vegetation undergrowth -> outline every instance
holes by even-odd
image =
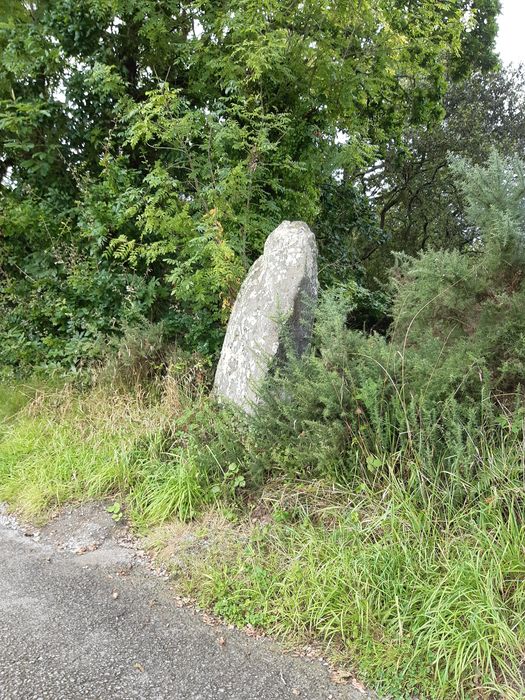
[[[525,168],[509,154],[525,152],[525,71],[501,67],[495,48],[500,0],[261,1],[125,0],[7,0],[0,3],[0,498],[27,518],[43,518],[66,502],[111,497],[110,513],[145,533],[186,528],[198,542],[200,529],[212,532],[178,576],[195,597],[229,621],[261,627],[291,641],[315,640],[376,687],[399,698],[525,697],[520,668],[524,649],[523,495],[525,431]],[[253,417],[217,404],[209,394],[211,375],[236,295],[269,234],[283,219],[302,219],[316,232],[321,295],[311,349],[300,359],[291,351],[271,372]]]
[[[40,388],[49,388],[48,383],[35,381],[25,382],[4,380],[0,382],[0,425],[12,418],[25,406],[32,400]]]
[[[84,387],[69,383],[58,389],[52,386],[36,391],[32,399],[16,387],[9,393],[7,388],[3,389],[7,398],[3,410],[6,415],[0,440],[0,498],[9,502],[25,516],[38,518],[48,511],[67,502],[110,496],[128,497],[130,515],[137,526],[160,522],[174,515],[191,519],[197,512],[197,505],[203,498],[205,484],[209,478],[204,469],[194,469],[186,458],[193,437],[186,434],[188,423],[194,413],[203,423],[210,414],[204,394],[206,371],[204,364],[194,359],[191,366],[183,361],[174,364],[162,379],[162,392],[155,382],[138,383],[137,378],[151,360],[149,356],[141,366],[127,366],[128,377],[134,378],[131,383],[114,380],[115,366],[106,367],[103,375],[90,386]],[[176,382],[169,371],[177,372]]]
[[[135,330],[92,383],[39,392],[21,409],[20,389],[7,390],[0,442],[0,497],[27,516],[39,516],[64,502],[107,496],[118,498],[135,527],[143,531],[176,518],[189,522],[212,508],[223,509],[242,526],[253,521],[243,534],[202,549],[182,575],[182,583],[198,600],[229,621],[265,628],[286,639],[315,639],[379,690],[399,698],[523,698],[522,662],[525,645],[525,530],[523,526],[525,466],[525,359],[524,276],[525,184],[523,164],[493,155],[486,169],[453,165],[462,178],[472,221],[479,227],[476,242],[465,252],[435,251],[400,260],[393,277],[393,321],[388,338],[353,330],[349,321],[356,303],[356,285],[337,286],[321,296],[310,352],[275,368],[260,392],[261,401],[252,417],[216,404],[209,396],[209,367],[203,359],[162,348],[162,337],[145,329],[146,340]]]

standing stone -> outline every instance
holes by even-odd
[[[270,234],[265,243],[263,255],[255,261],[242,285],[232,311],[215,377],[214,392],[219,398],[237,404],[247,412],[251,412],[257,400],[257,389],[267,375],[272,359],[285,355],[280,331],[285,321],[295,351],[300,355],[307,348],[311,335],[313,316],[313,307],[318,291],[317,268],[317,248],[314,234],[305,223],[284,221]]]

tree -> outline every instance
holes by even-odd
[[[232,300],[248,264],[259,252],[265,236],[282,218],[316,219],[323,185],[339,167],[349,174],[375,160],[412,124],[431,124],[440,118],[447,74],[494,62],[492,50],[498,3],[467,0],[421,0],[407,4],[398,0],[289,0],[199,0],[39,0],[34,3],[6,3],[0,31],[0,128],[2,317],[0,333],[12,341],[3,344],[3,362],[42,362],[53,347],[56,360],[65,355],[73,366],[85,355],[96,355],[102,338],[141,316],[165,320],[169,334],[210,353],[217,349]],[[482,31],[486,43],[472,41]]]
[[[478,233],[466,216],[466,204],[450,162],[456,156],[462,156],[478,164],[484,163],[495,146],[504,155],[525,155],[525,71],[522,67],[514,69],[509,68],[486,74],[477,73],[467,80],[450,86],[445,102],[446,117],[441,123],[431,128],[420,127],[408,130],[400,142],[389,147],[384,158],[362,176],[361,187],[374,200],[380,227],[389,243],[380,249],[377,245],[369,263],[369,273],[378,275],[391,264],[390,251],[402,251],[411,254],[430,247],[450,249],[467,246]]]

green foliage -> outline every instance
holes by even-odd
[[[122,520],[124,515],[123,513],[121,504],[117,501],[110,506],[106,509],[108,513],[110,513],[113,520],[118,523]]]
[[[0,332],[2,339],[0,350],[0,365],[29,373],[36,367],[46,371],[61,368],[76,372],[103,356],[108,336],[124,331],[127,326],[141,323],[149,308],[151,297],[155,289],[154,279],[147,283],[141,278],[130,273],[115,272],[114,266],[99,264],[92,258],[78,259],[75,253],[68,255],[68,251],[53,251],[55,253],[33,261],[33,265],[26,267],[26,275],[33,271],[34,276],[18,279],[11,277],[0,281]]]
[[[332,178],[321,190],[320,209],[314,228],[319,249],[319,278],[322,286],[326,287],[351,279],[364,280],[366,261],[374,251],[386,241],[386,235],[379,225],[373,208],[364,194],[360,193],[354,184],[345,179],[338,181]]]
[[[76,369],[100,355],[107,336],[120,335],[132,323],[165,321],[167,337],[188,349],[215,354],[231,305],[243,276],[270,230],[283,219],[302,219],[314,224],[334,171],[342,168],[348,175],[374,161],[411,124],[428,124],[440,119],[447,74],[492,63],[497,3],[466,0],[425,0],[414,6],[395,0],[341,2],[249,0],[222,3],[143,0],[40,0],[31,4],[5,2],[0,30],[0,272],[2,363],[26,371],[31,367]],[[377,235],[362,199],[353,200],[354,229],[373,243]],[[328,229],[322,233],[327,262],[334,274],[347,274],[347,261],[336,270]]]
[[[370,168],[363,167],[361,175],[361,190],[371,198],[371,206],[377,212],[378,222],[387,239],[385,243],[372,252],[366,265],[369,282],[375,276],[384,279],[393,262],[392,251],[402,251],[415,256],[419,250],[433,247],[451,249],[468,247],[476,235],[475,229],[470,225],[462,192],[457,186],[457,176],[450,164],[452,157],[463,157],[479,165],[484,164],[494,146],[505,157],[523,153],[525,148],[525,77],[523,68],[501,68],[488,74],[476,74],[465,80],[450,86],[445,101],[446,117],[441,123],[430,128],[411,128],[406,131],[401,142],[388,148],[383,159]]]
[[[428,367],[422,370],[422,376],[429,370],[432,356],[440,351],[442,370],[429,377],[428,384],[441,387],[442,394],[453,391],[454,385],[461,387],[461,394],[480,398],[484,385],[496,394],[512,393],[523,384],[525,367],[524,360],[525,328],[520,310],[524,297],[523,275],[525,216],[525,183],[522,163],[515,159],[503,159],[494,151],[486,167],[469,165],[463,161],[456,162],[454,169],[461,181],[468,205],[467,211],[476,230],[477,239],[468,253],[448,252],[432,252],[401,264],[398,273],[397,294],[394,306],[394,339],[419,357]]]
[[[336,659],[356,665],[362,678],[396,698],[422,697],[443,700],[491,695],[502,699],[523,697],[522,650],[525,643],[523,445],[525,408],[523,400],[523,246],[525,187],[522,162],[502,158],[494,152],[485,168],[460,161],[454,165],[477,236],[466,251],[433,251],[400,260],[395,272],[392,327],[388,338],[348,327],[364,293],[357,283],[334,287],[321,297],[311,351],[275,369],[261,393],[263,401],[252,418],[216,406],[205,396],[208,383],[205,361],[166,350],[161,325],[130,329],[98,384],[79,393],[69,387],[23,409],[7,422],[0,437],[0,496],[25,514],[35,516],[70,499],[111,497],[116,518],[124,512],[140,530],[177,518],[189,521],[215,505],[235,507],[239,518],[261,494],[248,533],[219,551],[209,547],[186,572],[188,590],[203,604],[233,623],[261,627],[293,641],[318,639]],[[274,495],[268,496],[268,480],[274,480]],[[252,524],[258,510],[264,527]],[[123,373],[128,382],[114,382]]]

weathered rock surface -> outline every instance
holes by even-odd
[[[235,403],[250,413],[257,400],[256,390],[266,376],[273,358],[282,356],[284,350],[280,332],[285,319],[295,350],[300,354],[307,348],[311,333],[313,304],[318,293],[317,266],[317,248],[314,234],[305,223],[284,221],[272,232],[266,241],[263,254],[252,266],[240,290],[231,314],[215,378],[214,391],[218,398]]]

